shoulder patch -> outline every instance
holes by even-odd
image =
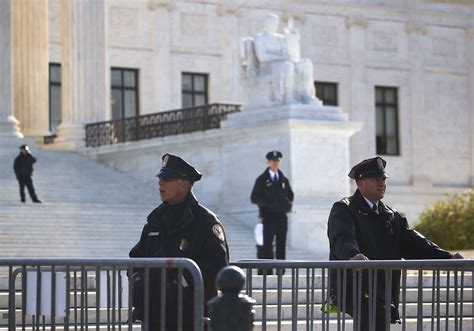
[[[212,226],[212,230],[214,234],[220,241],[224,242],[225,240],[224,230],[220,224],[215,224]]]

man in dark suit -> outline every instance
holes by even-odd
[[[416,231],[409,228],[407,219],[401,216],[398,212],[382,202],[386,188],[386,178],[390,177],[385,172],[386,161],[379,157],[365,160],[354,166],[348,176],[356,181],[357,189],[353,195],[335,203],[330,212],[328,223],[328,234],[330,246],[330,260],[390,260],[411,259],[440,259],[463,258],[459,253],[454,254],[442,249]],[[354,317],[356,323],[361,323],[361,330],[369,330],[369,304],[368,273],[366,269],[362,273],[362,293],[356,293],[358,289],[353,289],[353,271],[347,271],[346,288],[342,284],[342,279],[338,280],[336,270],[331,270],[331,302],[342,311],[345,306],[345,312]],[[385,271],[379,270],[376,274],[377,280],[375,312],[375,330],[384,330],[388,322],[395,323],[399,322],[398,310],[400,286],[400,270],[391,271],[391,282],[386,289],[385,278]],[[385,320],[385,309],[390,309],[390,321]],[[354,297],[363,300],[359,305],[354,306]],[[386,303],[385,295],[389,290],[391,301]],[[344,290],[346,297],[345,305],[342,299]],[[360,321],[356,319],[360,312]],[[357,312],[358,306],[362,310]]]
[[[33,165],[38,160],[30,153],[30,149],[28,145],[21,145],[19,149],[20,149],[20,154],[15,158],[14,163],[14,171],[19,184],[21,202],[24,203],[26,202],[25,195],[25,185],[29,193],[30,197],[34,203],[41,203],[36,194],[33,184],[32,177],[33,169]]]
[[[289,181],[280,169],[282,153],[274,150],[267,153],[266,158],[268,162],[268,166],[265,170],[256,180],[251,195],[251,202],[259,207],[259,215],[263,224],[263,258],[268,259],[273,259],[273,245],[274,237],[276,240],[276,258],[284,260],[286,257],[286,241],[288,225],[287,213],[291,211],[294,198],[294,194],[291,188]]]

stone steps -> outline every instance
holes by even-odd
[[[42,204],[31,204],[28,195],[26,204],[19,203],[18,185],[13,173],[12,164],[19,150],[3,151],[0,163],[0,231],[2,238],[0,245],[0,257],[86,257],[126,257],[129,251],[138,240],[147,216],[160,202],[154,174],[149,174],[150,182],[148,186],[139,181],[109,167],[72,152],[46,151],[38,150],[32,146],[34,155],[38,158],[33,175],[35,187]],[[230,215],[219,214],[220,219],[224,225],[228,239],[232,261],[257,257],[253,238],[253,230]],[[300,257],[304,252],[295,251]]]

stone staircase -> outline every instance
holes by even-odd
[[[160,203],[154,174],[150,174],[150,183],[146,185],[118,171],[73,152],[45,151],[33,148],[32,153],[39,159],[34,168],[33,181],[38,195],[43,204],[33,204],[28,197],[25,205],[19,201],[18,185],[13,173],[12,162],[19,150],[15,147],[8,150],[2,150],[0,161],[0,240],[0,257],[127,257],[130,249],[138,241],[140,233],[149,212]],[[230,215],[220,213],[219,216],[224,225],[229,241],[231,260],[254,258],[256,253],[252,229],[238,221]],[[307,252],[289,249],[288,258],[313,258]]]

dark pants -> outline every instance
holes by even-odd
[[[26,185],[29,194],[33,202],[34,201],[38,201],[37,195],[36,195],[35,191],[31,177],[22,177],[18,179],[20,191],[20,197],[22,202],[25,202],[25,187]]]
[[[274,256],[273,251],[273,245],[274,237],[276,240],[276,248],[275,255],[276,259],[280,259],[284,260],[286,257],[286,241],[288,225],[288,219],[286,214],[282,213],[267,213],[263,215],[263,257],[266,259],[273,259]]]
[[[370,329],[370,325],[369,317],[373,318],[373,314],[369,314],[369,308],[368,299],[362,299],[362,303],[357,307],[352,307],[352,302],[348,303],[348,306],[346,310],[348,314],[352,316],[354,321],[354,330],[368,331],[370,330],[381,331],[385,331],[385,309],[383,304],[379,303],[375,304],[375,327],[372,329]],[[360,329],[358,329],[358,309],[361,309],[360,314]]]

